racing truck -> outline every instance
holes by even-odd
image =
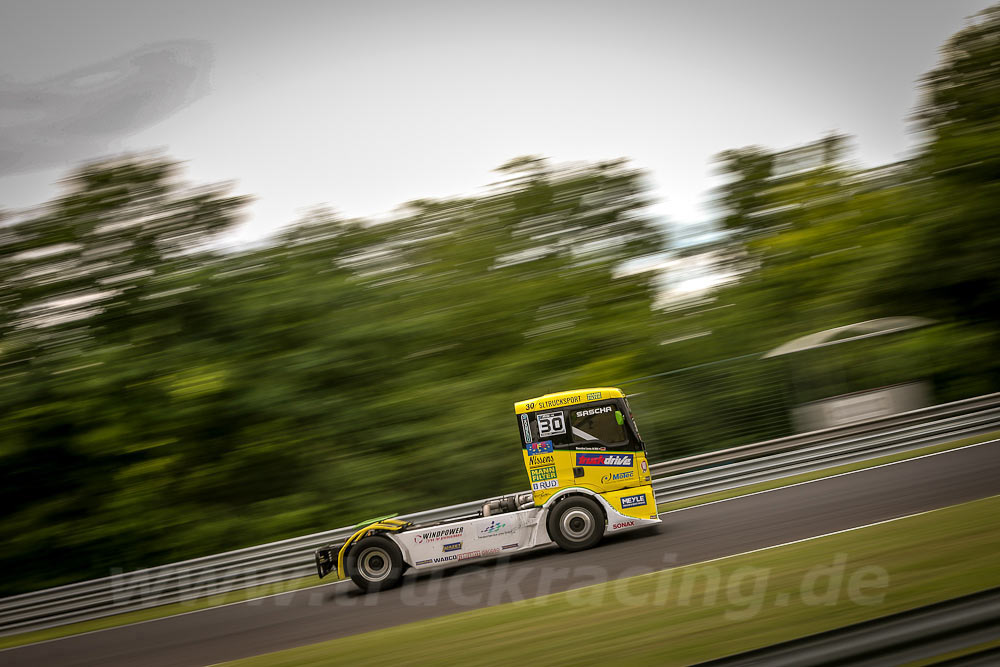
[[[390,516],[366,521],[341,545],[326,545],[314,553],[320,579],[334,570],[341,579],[349,577],[364,591],[384,590],[399,584],[407,568],[419,570],[520,552],[552,543],[569,552],[595,547],[604,536],[659,523],[645,449],[624,393],[620,389],[603,387],[560,392],[518,402],[514,406],[523,459],[532,491],[485,500],[476,515],[428,523],[415,523]]]

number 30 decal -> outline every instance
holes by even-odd
[[[539,437],[545,437],[562,434],[566,433],[566,426],[563,414],[562,412],[552,412],[537,415],[537,420]]]

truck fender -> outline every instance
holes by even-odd
[[[606,522],[611,515],[608,510],[614,511],[604,498],[591,490],[581,487],[568,487],[561,490],[548,499],[541,508],[537,521],[537,525],[533,534],[533,545],[539,545],[553,542],[547,531],[547,516],[552,507],[563,498],[572,495],[582,495],[595,500],[604,512]]]
[[[552,505],[569,495],[584,495],[596,501],[605,513],[605,520],[609,515],[608,511],[615,511],[603,496],[589,489],[581,487],[568,487],[561,490],[548,499],[543,506],[547,510],[551,509]]]

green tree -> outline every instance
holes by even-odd
[[[5,290],[3,362],[0,368],[0,462],[10,473],[0,496],[8,510],[0,527],[9,592],[109,573],[109,567],[143,567],[351,523],[372,514],[424,508],[524,488],[510,404],[531,394],[635,374],[651,335],[652,282],[647,274],[619,275],[621,264],[661,249],[662,231],[646,216],[643,176],[621,161],[575,166],[547,165],[529,174],[508,172],[482,196],[408,204],[386,223],[345,219],[318,209],[261,248],[222,251],[217,236],[238,221],[245,199],[228,196],[222,188],[191,188],[180,183],[175,166],[163,160],[124,159],[85,167],[69,181],[68,193],[9,229],[1,267]]]
[[[915,190],[920,213],[912,219],[897,257],[873,286],[875,298],[899,301],[916,310],[944,319],[984,323],[995,331],[1000,323],[1000,221],[996,213],[1000,204],[1000,58],[1000,8],[994,6],[980,14],[942,48],[942,63],[924,78],[923,101],[916,114],[926,141],[916,161],[924,186]],[[992,345],[995,351],[998,340],[994,335]]]

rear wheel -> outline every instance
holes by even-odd
[[[577,551],[587,549],[597,545],[603,536],[605,527],[604,516],[595,500],[582,496],[574,496],[559,502],[549,513],[547,527],[549,535],[558,546],[567,551]]]
[[[380,535],[374,535],[362,539],[352,547],[346,557],[345,568],[351,579],[363,590],[372,592],[391,588],[399,584],[404,570],[404,565],[399,548],[391,539]]]

